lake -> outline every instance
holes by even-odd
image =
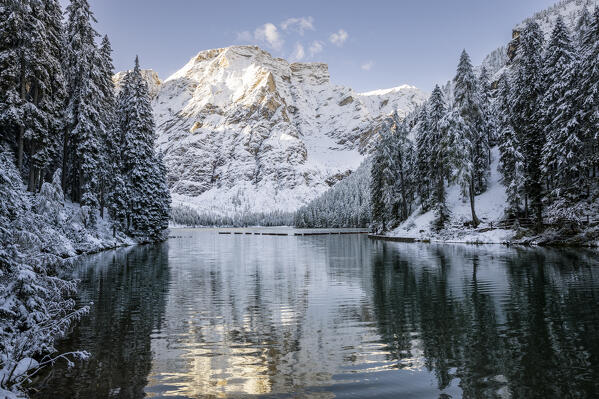
[[[36,398],[231,398],[247,397],[304,398],[592,398],[599,392],[599,253],[584,249],[568,250],[438,244],[404,244],[369,240],[365,235],[291,236],[220,235],[213,229],[173,229],[173,238],[162,244],[127,248],[86,257],[76,266],[75,275],[81,280],[80,303],[93,303],[90,312],[59,345],[62,351],[81,349],[91,352],[91,358],[68,370],[62,363],[37,381]]]

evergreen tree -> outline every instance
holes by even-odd
[[[468,54],[464,50],[461,55],[454,81],[455,99],[455,105],[464,123],[464,130],[460,136],[459,148],[463,148],[464,159],[460,166],[460,173],[462,185],[469,196],[473,225],[477,226],[479,222],[475,209],[475,199],[477,182],[486,182],[480,186],[486,186],[489,164],[487,160],[488,144],[480,102],[480,98],[477,81]]]
[[[3,141],[10,144],[16,151],[17,170],[21,171],[23,163],[25,124],[27,103],[26,94],[26,84],[29,71],[27,67],[34,58],[32,46],[33,41],[30,20],[30,10],[28,1],[16,0],[6,0],[0,8],[0,121]]]
[[[435,211],[437,216],[436,224],[438,229],[442,228],[449,217],[449,212],[446,203],[446,197],[445,184],[448,177],[448,162],[446,142],[443,137],[444,119],[446,115],[446,106],[442,91],[438,85],[436,85],[429,100],[429,104],[428,125],[430,137],[430,155],[428,166],[428,173],[433,194]]]
[[[102,98],[100,86],[100,73],[97,62],[98,54],[95,40],[98,35],[91,24],[96,21],[91,11],[87,0],[72,0],[67,8],[68,16],[66,35],[67,53],[64,69],[67,79],[67,87],[68,101],[66,107],[66,127],[63,139],[63,184],[74,201],[81,201],[82,205],[87,205],[93,208],[97,208],[99,203],[96,193],[98,189],[99,179],[98,172],[101,168],[100,154],[102,141],[101,132],[105,129],[102,122],[102,101],[97,101]]]
[[[382,232],[386,231],[386,210],[384,198],[385,180],[385,156],[382,141],[377,144],[374,152],[371,170],[371,184],[370,188],[371,198],[372,220],[372,231],[377,232]]]
[[[583,163],[586,170],[585,175],[588,176],[585,186],[587,193],[587,197],[591,199],[591,182],[594,182],[596,187],[599,171],[599,87],[596,82],[599,82],[599,8],[595,8],[588,27],[584,35],[582,47],[580,50],[581,56],[578,84],[579,95],[577,105],[580,111],[579,134],[583,143]]]
[[[552,197],[561,197],[566,201],[561,203],[570,206],[577,202],[581,186],[584,186],[585,181],[583,162],[583,137],[579,136],[577,100],[577,75],[578,63],[575,52],[570,40],[569,33],[561,17],[558,17],[544,56],[543,76],[545,89],[542,102],[544,132],[546,139],[543,149],[543,170],[546,180],[550,186]]]
[[[583,6],[581,14],[576,23],[575,27],[574,32],[576,32],[576,37],[574,38],[576,41],[576,47],[582,48],[585,43],[585,38],[587,34],[590,27],[592,18],[587,7]]]
[[[512,121],[510,101],[510,89],[508,77],[504,75],[499,81],[498,88],[498,100],[499,120],[498,118],[500,159],[499,170],[502,175],[502,181],[506,189],[508,204],[507,210],[508,216],[518,217],[522,203],[523,177],[523,157],[520,151],[520,143],[519,143],[511,121]]]
[[[416,181],[418,185],[418,193],[422,207],[422,211],[429,210],[431,201],[430,186],[430,161],[431,157],[430,150],[431,147],[430,132],[428,124],[428,115],[427,104],[424,103],[419,113],[416,131]]]
[[[544,193],[543,184],[543,175],[541,170],[542,150],[545,141],[544,130],[540,122],[542,117],[541,100],[543,91],[542,82],[542,63],[543,35],[537,23],[531,20],[527,22],[520,36],[517,52],[513,83],[510,102],[513,110],[513,118],[512,125],[516,133],[517,140],[520,144],[523,158],[525,162],[524,167],[524,193],[525,211],[528,217],[529,200],[534,211],[538,226],[542,224],[543,197]]]
[[[482,66],[478,78],[478,85],[481,111],[482,115],[482,125],[483,131],[482,133],[484,140],[483,144],[485,144],[487,148],[486,160],[490,167],[491,161],[491,147],[496,144],[497,118],[493,102],[492,91],[489,75],[485,66]],[[484,192],[486,188],[488,177],[480,173],[477,192]]]
[[[155,130],[152,110],[147,86],[141,74],[138,57],[134,68],[126,77],[118,98],[118,124],[121,131],[122,149],[122,160],[123,174],[127,188],[126,192],[128,197],[127,228],[130,233],[137,236],[159,239],[168,225],[168,218],[170,210],[170,198],[166,184],[166,171],[163,165],[161,157],[156,156],[154,150]]]
[[[117,128],[116,123],[116,100],[114,92],[114,85],[112,79],[114,72],[114,68],[112,60],[112,50],[110,42],[107,36],[104,36],[96,59],[99,73],[99,87],[101,95],[102,107],[101,119],[104,130],[100,132],[104,150],[100,155],[100,187],[99,191],[100,213],[102,218],[107,197],[107,193],[114,189],[117,184],[117,180],[122,179],[120,175],[121,155]]]

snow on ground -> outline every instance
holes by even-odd
[[[462,194],[459,186],[455,185],[448,186],[447,204],[451,214],[451,218],[446,229],[438,233],[433,231],[432,224],[435,218],[434,211],[422,213],[420,209],[416,210],[411,217],[397,228],[388,234],[389,236],[411,238],[423,240],[450,242],[483,243],[503,243],[511,241],[515,233],[511,230],[497,229],[492,228],[503,217],[507,199],[505,188],[500,181],[501,175],[498,169],[499,163],[499,152],[497,147],[492,149],[492,162],[488,190],[484,193],[476,197],[475,206],[477,215],[481,221],[481,225],[476,229],[465,227],[464,223],[472,220],[469,200]]]

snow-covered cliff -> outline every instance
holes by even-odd
[[[319,195],[358,167],[371,147],[375,134],[373,127],[385,116],[395,111],[404,116],[427,97],[424,93],[412,86],[400,86],[392,89],[360,94],[349,88],[331,84],[327,65],[320,63],[290,63],[254,46],[235,46],[199,52],[181,69],[162,82],[150,71],[145,75],[149,85],[156,93],[153,101],[158,138],[158,149],[163,151],[174,202],[191,205],[202,213],[227,216],[272,211],[292,211]]]

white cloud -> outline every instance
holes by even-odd
[[[280,26],[284,31],[291,30],[297,31],[301,35],[303,36],[305,30],[315,30],[313,23],[314,19],[310,16],[308,17],[290,18],[282,22]]]
[[[348,34],[345,30],[341,29],[339,29],[339,31],[334,33],[330,35],[329,40],[331,43],[337,46],[341,47],[348,38]]]
[[[369,61],[361,65],[361,69],[365,71],[370,71],[374,65],[374,63],[373,61]]]
[[[285,42],[281,37],[277,28],[273,23],[267,23],[262,26],[257,28],[254,33],[254,39],[258,41],[262,41],[267,42],[270,46],[276,50],[280,50]]]
[[[311,57],[323,51],[324,44],[322,41],[316,40],[314,41],[313,41],[309,48],[309,52]]]
[[[298,61],[302,60],[305,56],[305,52],[304,48],[302,44],[298,42],[299,43],[296,43],[295,49],[291,57],[293,60]]]

